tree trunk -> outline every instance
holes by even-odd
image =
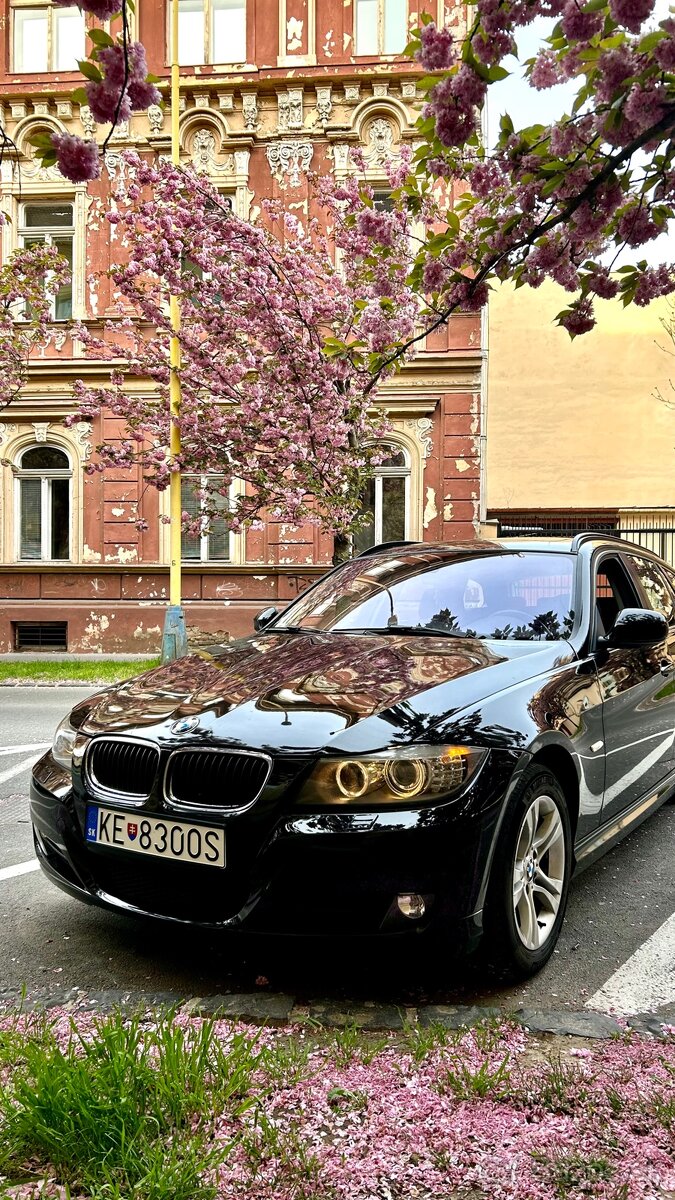
[[[337,566],[353,557],[353,537],[349,534],[336,534],[334,538],[334,549],[332,561],[334,566]]]

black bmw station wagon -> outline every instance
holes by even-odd
[[[583,533],[572,540],[476,542],[451,545],[400,544],[378,547],[328,573],[282,612],[267,609],[257,617],[255,634],[208,653],[193,654],[91,697],[76,706],[56,731],[53,747],[34,768],[30,799],[37,855],[47,876],[74,897],[120,911],[210,927],[284,933],[390,934],[431,929],[453,948],[483,945],[511,972],[532,974],[551,956],[563,921],[571,873],[607,850],[666,800],[675,783],[675,573],[651,552],[618,540]]]

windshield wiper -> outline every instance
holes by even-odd
[[[336,633],[356,633],[370,635],[392,635],[401,634],[405,636],[427,636],[465,638],[473,635],[460,630],[441,629],[427,626],[391,625],[383,627],[359,627],[336,629],[330,631]]]

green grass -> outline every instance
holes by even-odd
[[[0,683],[9,680],[29,680],[36,683],[51,683],[71,681],[96,684],[101,683],[112,683],[133,677],[160,665],[159,658],[140,659],[132,662],[122,662],[107,660],[103,658],[99,661],[81,661],[73,660],[12,662],[0,663]]]
[[[148,1025],[140,1018],[116,1014],[97,1021],[90,1035],[82,1038],[74,1026],[65,1046],[48,1030],[26,1038],[9,1087],[0,1090],[0,1172],[9,1182],[24,1178],[27,1161],[39,1180],[51,1168],[64,1185],[97,1200],[211,1200],[216,1190],[211,1173],[217,1165],[210,1135],[213,1113],[227,1114],[235,1122],[260,1101],[252,1080],[260,1061],[255,1039],[238,1034],[227,1046],[213,1036],[212,1021],[185,1030],[169,1012]],[[220,1162],[232,1146],[220,1150]]]

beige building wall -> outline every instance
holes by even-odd
[[[661,322],[672,313],[666,300],[643,309],[608,301],[598,302],[598,324],[593,332],[573,340],[553,322],[556,314],[566,305],[567,295],[552,282],[536,290],[505,285],[491,295],[489,310],[489,353],[487,407],[487,508],[492,509],[595,509],[636,507],[654,509],[675,505],[675,413],[653,395],[658,390],[675,397],[668,380],[675,379],[675,348]]]

